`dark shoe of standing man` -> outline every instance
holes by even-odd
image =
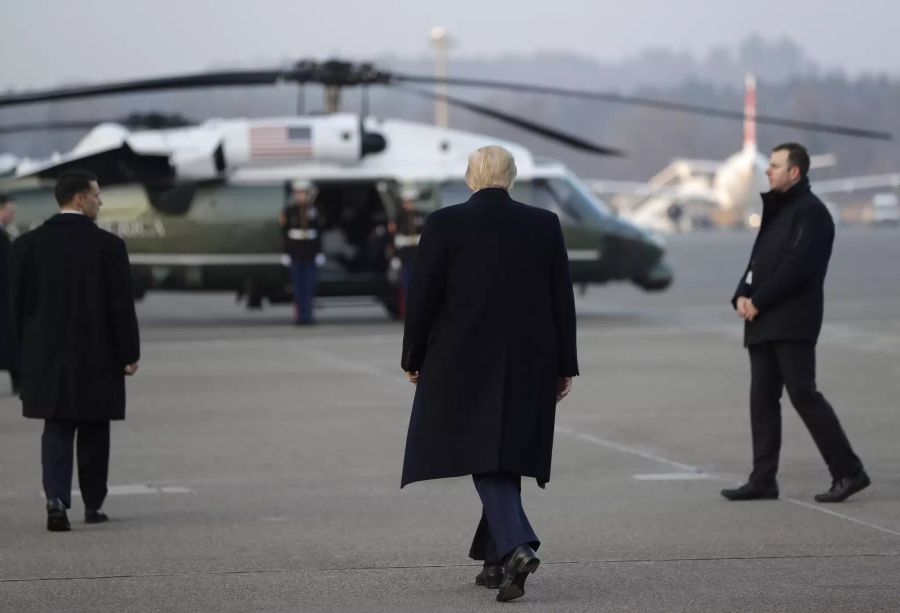
[[[540,563],[533,549],[527,545],[521,545],[508,555],[503,567],[504,577],[497,596],[497,600],[503,602],[520,598],[525,594],[524,585],[528,575],[536,571]]]
[[[827,503],[842,502],[854,494],[862,490],[871,485],[871,480],[863,469],[854,476],[836,480],[833,483],[829,491],[821,494],[815,495],[814,499],[818,502],[823,503]]]
[[[476,585],[482,586],[491,589],[497,589],[502,585],[503,577],[503,565],[489,565],[485,564],[481,572],[476,576],[475,581]]]
[[[735,488],[722,490],[721,495],[727,499],[733,501],[760,500],[771,500],[778,499],[779,495],[779,491],[777,485],[763,486],[750,482]]]
[[[71,527],[67,515],[65,506],[61,500],[57,499],[47,500],[47,530],[57,532],[66,531],[70,531]]]
[[[102,523],[108,521],[108,517],[103,511],[99,510],[85,510],[85,524],[93,524]]]

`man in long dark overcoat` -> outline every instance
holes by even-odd
[[[74,438],[77,432],[78,478],[88,524],[107,520],[101,508],[106,496],[110,443],[110,421],[125,419],[125,376],[135,374],[139,357],[139,334],[134,306],[129,260],[124,241],[95,225],[101,202],[96,175],[74,170],[61,174],[54,190],[61,211],[38,228],[22,235],[14,242],[11,257],[10,298],[13,323],[22,351],[22,397],[24,417],[45,420],[42,438],[43,485],[47,500],[47,528],[52,531],[70,530],[66,509],[71,507]]]
[[[500,147],[490,145],[471,154],[465,180],[474,193],[468,201],[430,214],[419,243],[408,297],[401,366],[416,388],[405,453],[402,485],[428,479],[472,475],[483,505],[482,517],[469,555],[485,564],[475,583],[499,589],[497,600],[510,600],[523,595],[525,578],[540,564],[534,552],[540,544],[521,506],[520,477],[533,477],[542,488],[550,477],[556,403],[568,393],[573,376],[578,375],[574,300],[566,250],[559,221],[556,214],[513,201],[507,192],[517,172],[511,153]]]
[[[744,342],[749,352],[751,371],[750,411],[753,452],[753,468],[747,483],[739,487],[722,490],[722,495],[731,500],[775,499],[780,495],[776,481],[782,436],[780,398],[784,389],[812,436],[831,473],[832,485],[829,490],[815,496],[817,502],[840,502],[869,485],[870,481],[859,458],[854,452],[833,408],[817,388],[815,362],[816,344],[822,327],[824,307],[824,285],[835,234],[834,222],[824,204],[812,193],[807,175],[811,161],[805,148],[795,143],[786,143],[773,149],[767,173],[771,191],[763,195],[764,205],[761,226],[747,265],[732,299],[732,304],[745,323]]]

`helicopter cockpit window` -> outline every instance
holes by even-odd
[[[566,187],[564,183],[560,186],[555,179],[547,180],[540,179],[533,182],[532,198],[530,203],[534,206],[556,213],[563,225],[573,225],[583,220],[577,208],[572,206],[570,199],[572,190]]]
[[[558,214],[563,222],[578,223],[603,223],[605,219],[612,215],[605,203],[595,196],[574,177],[564,177],[560,178],[535,180],[535,205],[552,210]]]
[[[570,175],[564,182],[574,191],[575,197],[583,202],[586,209],[598,213],[603,217],[616,216],[611,207],[600,197],[595,194],[576,176]]]

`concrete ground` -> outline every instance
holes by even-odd
[[[0,611],[481,611],[507,607],[537,611],[900,611],[900,405],[900,232],[841,228],[827,289],[826,326],[819,352],[819,378],[875,484],[841,505],[819,506],[811,497],[831,485],[824,464],[795,412],[786,401],[780,501],[728,503],[717,491],[744,478],[749,469],[748,360],[740,342],[740,324],[727,304],[750,249],[751,235],[723,233],[673,238],[669,252],[679,278],[668,292],[650,295],[623,285],[593,289],[578,301],[581,376],[559,409],[552,481],[544,491],[527,481],[522,496],[542,543],[540,570],[528,580],[525,598],[507,605],[494,602],[494,592],[473,585],[478,567],[465,556],[481,509],[469,478],[398,486],[412,391],[399,370],[401,328],[373,306],[330,305],[320,309],[320,325],[313,329],[292,328],[286,306],[247,314],[227,296],[152,294],[139,306],[144,347],[140,372],[129,384],[128,420],[114,425],[108,525],[84,526],[80,499],[74,500],[72,533],[47,533],[40,483],[39,422],[21,419],[19,401],[5,395],[0,401]]]

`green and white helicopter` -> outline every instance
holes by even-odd
[[[369,296],[381,301],[392,316],[398,312],[395,272],[384,252],[384,228],[399,216],[401,187],[414,186],[420,195],[418,206],[423,212],[465,201],[469,195],[463,179],[469,152],[487,144],[502,144],[514,154],[519,172],[511,194],[518,200],[557,212],[564,230],[573,282],[581,286],[627,280],[648,291],[663,290],[673,282],[661,239],[618,218],[564,164],[536,156],[523,146],[484,135],[406,121],[337,112],[341,87],[396,86],[416,95],[436,98],[582,150],[602,155],[617,155],[621,152],[498,110],[407,85],[431,83],[500,88],[657,106],[664,103],[598,93],[503,82],[405,75],[377,70],[370,65],[333,61],[321,63],[306,61],[287,69],[220,72],[2,95],[0,107],[134,92],[211,87],[272,85],[283,82],[324,84],[328,114],[255,119],[214,119],[193,125],[170,115],[132,116],[122,122],[97,124],[70,152],[41,161],[17,160],[15,170],[0,180],[0,191],[12,197],[18,206],[13,236],[39,225],[57,210],[51,191],[56,176],[70,168],[83,168],[99,175],[104,203],[98,224],[127,240],[138,299],[149,289],[235,291],[251,306],[290,300],[288,274],[283,260],[278,216],[285,202],[286,186],[297,180],[310,180],[317,188],[316,206],[323,221],[322,238],[324,261],[319,272],[319,296]],[[12,125],[0,130],[83,128],[83,123],[71,122],[61,125]],[[710,110],[677,105],[676,110],[706,113]]]

